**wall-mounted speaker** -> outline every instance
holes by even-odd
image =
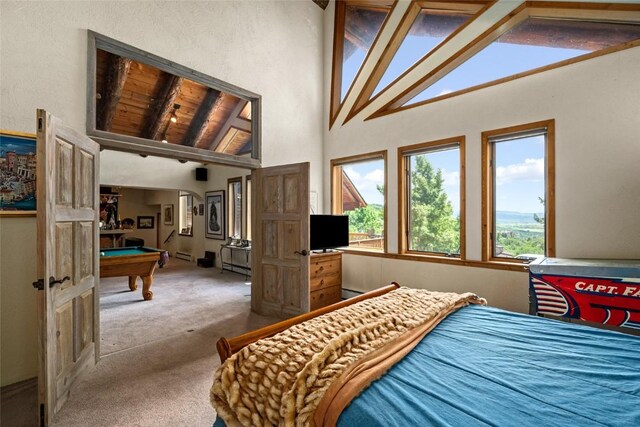
[[[197,168],[195,169],[196,175],[196,180],[199,181],[207,181],[208,179],[208,169],[206,168]]]

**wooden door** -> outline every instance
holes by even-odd
[[[38,274],[42,290],[38,291],[39,333],[39,396],[41,425],[48,425],[68,397],[73,384],[80,376],[93,368],[99,359],[99,230],[99,145],[87,137],[63,125],[59,120],[43,110],[37,110],[37,182]]]
[[[252,172],[252,202],[255,206],[252,217],[252,309],[261,314],[288,317],[309,311],[309,163],[295,164],[257,169]]]

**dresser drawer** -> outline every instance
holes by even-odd
[[[310,276],[310,291],[313,292],[322,289],[328,288],[334,286],[341,286],[341,276],[340,272],[334,272],[330,274],[325,274],[318,276]]]
[[[338,256],[324,257],[319,260],[315,260],[313,256],[311,259],[310,268],[310,276],[315,277],[328,274],[336,273],[341,271],[341,257],[339,254]]]
[[[341,296],[342,290],[340,285],[322,289],[310,292],[310,309],[313,310],[341,301]]]

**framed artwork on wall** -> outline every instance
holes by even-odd
[[[0,129],[0,216],[35,216],[37,211],[36,200],[36,155],[37,151],[36,144],[36,135],[32,134],[5,130]]]
[[[152,216],[138,216],[137,219],[137,228],[140,229],[153,229],[154,227],[154,219],[156,219]]]
[[[163,207],[164,221],[164,225],[173,225],[174,223],[174,218],[173,220],[174,214],[174,205],[172,204],[164,204]]]
[[[205,192],[205,234],[207,238],[222,240],[225,240],[225,232],[226,228],[225,223],[225,194],[224,190]]]

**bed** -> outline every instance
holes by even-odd
[[[394,285],[228,340],[223,338],[217,343],[222,365],[216,372],[211,400],[219,414],[214,426],[231,425],[308,425],[381,426],[435,425],[439,426],[480,425],[517,425],[640,426],[640,338],[629,335],[514,313],[486,306],[483,300],[471,294],[456,295],[405,289]],[[291,341],[293,330],[313,329],[309,335],[319,334],[317,327],[331,329],[343,320],[333,317],[346,310],[348,319],[357,307],[368,304],[382,304],[364,308],[378,310],[370,319],[380,319],[398,308],[389,298],[404,295],[435,300],[439,310],[448,304],[454,307],[435,314],[417,307],[415,317],[427,316],[414,323],[409,319],[410,328],[387,332],[394,337],[372,350],[361,351],[353,342],[378,343],[378,336],[364,334],[349,344],[342,354],[332,347],[336,340],[329,339],[324,347],[308,337],[302,344]],[[260,355],[276,351],[268,345],[284,338],[285,354],[274,356],[269,365],[261,364]],[[360,354],[350,367],[340,368],[352,353]],[[299,345],[317,348],[306,360]],[[268,383],[274,390],[266,390],[262,383]],[[314,364],[317,357],[324,362]]]

